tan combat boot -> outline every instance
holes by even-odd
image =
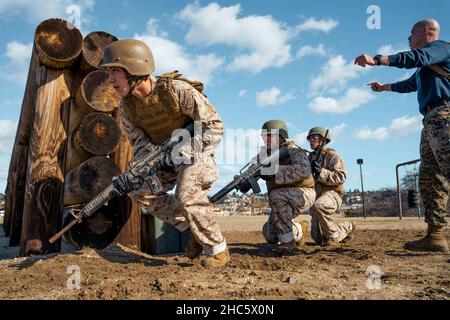
[[[193,259],[197,258],[201,253],[202,253],[203,249],[202,245],[198,242],[192,233],[189,234],[188,242],[185,249],[185,253],[188,258]]]
[[[309,228],[309,223],[306,221],[300,221],[299,223],[301,226],[302,231],[302,235],[301,239],[297,240],[295,243],[295,244],[297,248],[301,248],[304,247],[305,243],[305,240],[308,228]]]
[[[331,238],[324,238],[323,243],[322,241],[322,246],[335,246],[339,245],[339,241],[337,241]]]
[[[346,238],[343,239],[342,242],[346,243],[351,241],[353,239],[355,231],[356,231],[356,224],[354,222],[350,222],[352,226],[351,231],[347,234]]]
[[[294,239],[292,242],[279,244],[277,248],[278,253],[283,255],[285,254],[289,255],[294,254],[297,248],[296,242]]]
[[[201,265],[206,268],[212,268],[225,266],[230,260],[230,258],[228,249],[227,247],[224,251],[213,256],[208,256],[204,259],[201,261]]]
[[[404,246],[405,250],[420,251],[430,251],[448,253],[449,251],[445,236],[446,227],[442,226],[434,226],[428,225],[427,235],[423,238],[419,240],[415,241],[407,242]]]

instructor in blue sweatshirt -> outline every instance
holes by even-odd
[[[392,84],[370,83],[371,89],[376,92],[389,91],[401,93],[417,92],[420,113],[424,116],[420,147],[421,162],[419,176],[419,185],[422,201],[425,208],[425,221],[428,225],[428,230],[425,237],[417,241],[408,242],[404,245],[406,250],[449,252],[445,236],[447,223],[445,217],[450,211],[449,193],[450,179],[450,44],[439,40],[440,28],[439,23],[433,19],[426,19],[415,24],[408,39],[411,51],[403,52],[388,56],[372,56],[365,54],[358,56],[355,60],[355,64],[363,67],[380,65],[407,69],[418,68],[409,79]]]

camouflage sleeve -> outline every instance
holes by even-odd
[[[307,178],[311,175],[311,169],[309,160],[306,153],[302,149],[294,148],[289,150],[290,158],[292,165],[280,165],[277,172],[275,176],[275,183],[279,185],[289,184],[301,181]]]
[[[121,105],[119,109],[119,113],[122,127],[133,148],[133,158],[146,146],[150,143],[152,143],[151,139],[148,136],[142,128],[137,126],[127,118],[125,111],[123,109],[123,105]]]
[[[183,81],[175,80],[174,79],[173,84],[179,98],[180,107],[183,113],[191,117],[195,122],[200,121],[202,125],[202,137],[204,150],[205,152],[209,150],[213,152],[219,144],[222,138],[224,131],[224,127],[221,119],[215,108],[206,97],[191,86]]]
[[[346,180],[347,174],[343,160],[336,152],[330,151],[325,155],[324,162],[323,160],[324,165],[320,174],[318,181],[330,186],[339,185],[343,184]]]

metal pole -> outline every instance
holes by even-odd
[[[402,217],[402,199],[400,185],[399,171],[399,167],[402,165],[400,164],[396,166],[396,170],[397,188],[398,203],[399,209],[399,218],[401,221]]]
[[[364,218],[368,218],[367,217],[365,206],[365,199],[364,195],[363,180],[362,170],[362,166],[360,163],[360,170],[361,184],[362,194],[363,210]]]

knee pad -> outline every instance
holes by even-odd
[[[267,222],[263,225],[262,232],[262,233],[267,243],[271,244],[275,244],[279,241],[277,241],[277,237],[272,233],[269,227],[269,225]]]

